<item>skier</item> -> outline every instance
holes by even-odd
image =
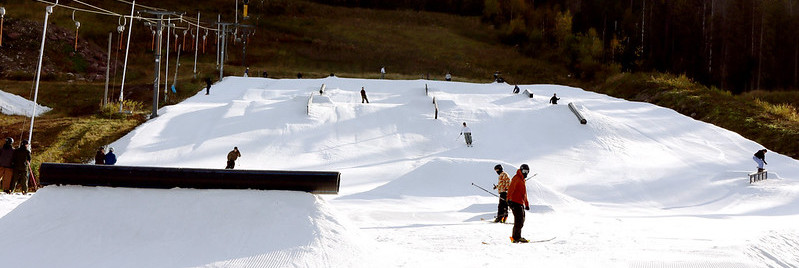
[[[508,203],[514,215],[514,225],[511,239],[513,243],[526,243],[530,241],[521,236],[521,231],[524,225],[525,218],[525,214],[524,210],[529,210],[529,205],[525,183],[525,179],[529,173],[529,166],[526,164],[522,164],[511,181],[508,190]]]
[[[381,74],[380,79],[384,79],[386,72],[385,67],[383,66],[381,66],[381,71],[380,69]]]
[[[12,145],[13,143],[13,139],[9,137],[5,139],[5,143],[0,151],[0,182],[2,185],[2,191],[10,194],[9,190],[13,177],[12,160],[14,149]]]
[[[105,159],[106,155],[103,147],[101,146],[100,146],[97,151],[95,157],[95,164],[98,165],[105,164]]]
[[[206,95],[209,95],[211,86],[212,84],[210,77],[206,77],[205,81],[206,83]]]
[[[758,165],[757,169],[758,173],[764,171],[764,164],[768,165],[767,164],[765,160],[765,153],[768,151],[765,149],[761,149],[754,154],[753,159],[757,164]]]
[[[471,131],[469,127],[468,128],[465,121],[463,124],[462,132],[461,130],[461,135],[463,135],[464,136],[467,147],[472,147],[472,140]]]
[[[550,100],[549,102],[552,104],[557,104],[557,101],[561,99],[557,97],[556,94],[557,93],[553,94],[553,96]]]
[[[507,201],[508,189],[510,183],[510,179],[508,174],[503,171],[502,165],[498,164],[493,168],[499,176],[498,179],[498,184],[495,184],[494,187],[499,193],[498,213],[494,222],[497,223],[505,223],[508,215],[508,205]]]
[[[451,81],[452,79],[451,73],[449,72],[447,72],[445,76],[445,80],[447,81]]]
[[[368,104],[369,102],[364,88],[363,86],[360,92],[362,99],[362,103],[364,103],[364,101]]]
[[[12,162],[14,177],[9,190],[12,192],[16,189],[17,185],[21,185],[23,194],[27,194],[28,189],[29,169],[30,162],[31,158],[31,153],[28,142],[27,140],[22,140],[21,144],[18,148],[14,150],[12,158]]]
[[[105,164],[108,165],[114,165],[117,161],[115,154],[113,153],[114,151],[113,147],[111,147],[110,146],[109,151],[105,156]]]
[[[240,152],[237,147],[234,147],[234,149],[228,153],[227,158],[227,165],[225,169],[234,169],[235,165],[235,162],[239,156],[240,158],[241,156]]]

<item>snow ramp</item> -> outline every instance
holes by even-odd
[[[343,267],[357,267],[365,264],[353,261],[363,252],[358,235],[353,233],[354,229],[339,221],[324,200],[312,194],[288,191],[161,189],[141,189],[73,186],[46,186],[28,200],[0,219],[0,237],[14,243],[0,243],[0,256],[4,261],[3,267],[328,267],[334,264]]]

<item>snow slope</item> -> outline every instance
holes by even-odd
[[[32,108],[33,102],[19,96],[9,93],[0,90],[0,113],[8,115],[22,115],[30,117],[32,113]],[[43,106],[36,104],[36,115],[38,116],[51,110],[49,107]]]
[[[235,266],[239,260],[250,266],[283,267],[441,267],[478,267],[526,264],[556,267],[799,267],[799,226],[799,161],[769,151],[769,180],[750,185],[746,175],[756,168],[751,155],[762,146],[731,132],[647,103],[630,102],[570,87],[551,85],[521,85],[535,93],[535,98],[510,93],[513,86],[418,80],[308,79],[275,79],[228,77],[212,87],[210,96],[201,92],[179,104],[162,108],[157,117],[112,144],[121,165],[224,168],[227,152],[237,145],[242,154],[236,169],[334,170],[342,172],[340,195],[319,197],[279,191],[227,191],[112,189],[73,187],[47,187],[0,220],[0,236],[16,238],[22,234],[10,231],[29,226],[41,226],[22,238],[33,248],[49,248],[39,267],[59,261],[61,267],[104,267],[114,264],[137,266]],[[556,237],[551,241],[524,245],[508,243],[512,225],[487,223],[496,213],[496,198],[475,187],[472,182],[489,190],[497,176],[492,167],[501,163],[511,175],[520,164],[527,163],[537,175],[526,184],[531,205],[522,235],[532,240]],[[459,134],[463,121],[473,130],[474,147],[467,148]],[[572,101],[589,122],[582,126],[566,105]],[[263,237],[260,242],[223,241],[223,237]],[[371,104],[360,104],[360,87],[365,87]],[[553,92],[562,98],[560,106],[546,103]],[[180,217],[164,224],[159,210]],[[433,118],[433,96],[441,109],[438,120]],[[107,239],[90,244],[80,240],[83,236]],[[184,230],[162,230],[164,225],[185,225]],[[13,245],[0,244],[0,257],[4,256]],[[141,227],[137,229],[114,227],[124,222]],[[101,230],[83,230],[82,225],[94,225]],[[279,239],[289,233],[302,239]],[[328,88],[321,97],[318,92],[322,83]],[[282,222],[287,212],[299,213]],[[26,256],[27,249],[12,252]]]

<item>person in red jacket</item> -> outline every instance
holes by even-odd
[[[528,164],[522,164],[511,181],[508,191],[508,204],[514,216],[514,225],[511,239],[513,243],[527,243],[529,241],[521,236],[521,231],[524,225],[525,218],[525,214],[524,210],[529,210],[529,205],[527,195],[525,180],[530,171]]]

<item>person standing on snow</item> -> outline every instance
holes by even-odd
[[[467,125],[464,121],[462,130],[460,134],[464,136],[467,147],[472,147],[472,141],[471,130]]]
[[[14,151],[13,144],[13,139],[9,137],[5,139],[5,143],[0,150],[0,184],[2,184],[2,191],[9,193],[10,186],[13,179],[12,159]]]
[[[521,232],[524,225],[525,218],[525,214],[524,210],[529,210],[529,205],[526,188],[525,179],[530,172],[528,164],[522,164],[511,181],[508,190],[508,203],[514,215],[514,224],[511,239],[513,243],[526,243],[530,241],[521,236]]]
[[[109,151],[105,156],[105,164],[108,165],[114,165],[117,161],[117,159],[114,153],[113,154],[114,150],[112,146],[111,148],[110,146]]]
[[[105,156],[104,148],[101,146],[100,146],[97,151],[95,157],[95,163],[96,165],[100,165],[105,164],[105,160],[106,154]]]
[[[12,164],[13,168],[14,178],[11,185],[9,190],[12,192],[16,189],[17,185],[22,185],[22,193],[26,194],[28,190],[29,171],[29,167],[31,158],[31,153],[28,142],[27,140],[22,140],[21,144],[18,148],[14,150],[12,157]]]
[[[364,101],[368,104],[369,102],[364,88],[363,86],[360,92],[362,99],[362,103],[364,103]]]
[[[758,173],[764,171],[764,164],[768,165],[767,164],[767,162],[765,160],[765,153],[768,151],[765,149],[763,149],[756,152],[753,157],[753,160],[757,163],[758,167]]]
[[[240,152],[237,147],[234,147],[234,149],[228,153],[227,158],[227,165],[225,169],[234,169],[235,165],[235,162],[239,156],[240,158],[241,156]]]
[[[381,66],[381,71],[380,69],[381,74],[380,79],[384,79],[386,72],[385,67],[383,66]]]
[[[451,81],[452,79],[451,73],[449,72],[447,72],[445,76],[445,80],[447,81]]]
[[[498,184],[494,185],[494,189],[496,189],[499,193],[498,213],[494,222],[497,223],[505,223],[508,215],[508,205],[507,201],[508,191],[510,180],[509,175],[503,171],[503,167],[498,163],[494,168],[497,174],[499,175],[498,180]]]
[[[206,95],[209,95],[211,86],[212,86],[212,82],[210,78],[211,77],[206,77],[205,81],[206,83]]]
[[[549,102],[552,104],[557,104],[557,101],[561,99],[557,97],[556,94],[557,93],[553,94],[553,96],[550,100]]]

